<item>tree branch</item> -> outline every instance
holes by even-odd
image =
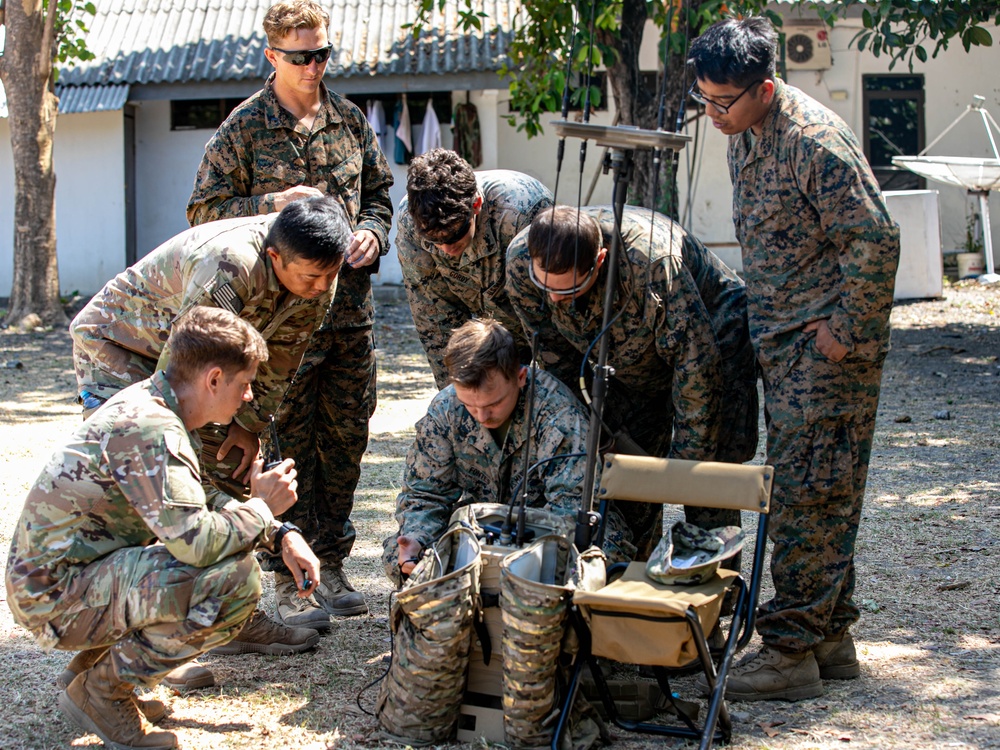
[[[39,0],[40,10],[47,9],[44,19],[44,25],[39,54],[43,56],[40,62],[40,71],[46,79],[50,78],[56,55],[55,22],[58,15],[58,0]]]

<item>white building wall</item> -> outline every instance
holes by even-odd
[[[91,294],[99,290],[108,279],[123,268],[125,259],[124,186],[124,130],[122,112],[59,115],[54,140],[54,160],[57,180],[56,191],[57,249],[61,290],[66,293],[77,291],[83,294]],[[13,160],[10,141],[9,120],[0,118],[0,227],[5,228],[0,233],[0,296],[9,296],[13,277]]]

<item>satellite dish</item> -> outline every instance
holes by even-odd
[[[893,164],[907,169],[930,180],[964,188],[979,199],[983,244],[987,273],[979,277],[980,282],[989,283],[1000,281],[1000,276],[994,272],[993,250],[991,233],[988,196],[991,190],[1000,190],[1000,155],[990,125],[1000,134],[1000,127],[983,105],[985,98],[977,95],[962,114],[957,118],[917,156],[896,156],[892,158]],[[978,112],[981,116],[995,159],[943,156],[925,156],[927,152],[962,119],[971,112]]]

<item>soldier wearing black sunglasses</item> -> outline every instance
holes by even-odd
[[[368,421],[374,409],[376,375],[372,332],[373,316],[370,273],[377,270],[379,257],[387,252],[392,210],[389,194],[391,171],[364,114],[352,103],[324,86],[323,79],[332,48],[328,36],[329,16],[320,3],[310,0],[282,0],[267,10],[263,24],[268,43],[263,55],[275,69],[262,90],[236,108],[208,144],[187,209],[192,225],[230,217],[272,213],[295,199],[332,194],[345,206],[354,236],[338,279],[338,293],[324,324],[315,332],[295,380],[275,418],[282,440],[282,454],[295,459],[299,474],[299,502],[283,519],[302,527],[323,567],[313,596],[298,598],[293,579],[278,561],[275,579],[277,614],[286,626],[330,628],[330,616],[360,615],[368,611],[364,596],[352,587],[342,565],[352,548],[356,533],[350,519],[361,459],[368,442]]]

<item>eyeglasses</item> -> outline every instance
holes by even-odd
[[[325,63],[331,54],[332,45],[326,45],[326,46],[311,50],[286,50],[274,47],[270,47],[274,51],[282,54],[284,61],[294,66],[307,66],[314,60],[319,64]]]
[[[693,84],[687,95],[695,101],[703,105],[711,104],[711,106],[723,114],[728,114],[730,110],[740,98],[758,84],[763,83],[765,79],[761,79],[752,83],[737,95],[733,99],[728,105],[721,104],[704,96],[697,88],[697,83]]]
[[[528,268],[530,281],[539,289],[547,293],[557,296],[570,296],[578,293],[584,290],[588,285],[597,268],[596,262],[578,284],[570,288],[562,289],[556,289],[549,287],[537,278],[534,268],[534,262],[530,262]]]
[[[454,245],[464,238],[470,230],[474,214],[470,213],[468,217],[461,226],[446,238],[430,236],[423,232],[419,232],[425,239],[435,245]]]

